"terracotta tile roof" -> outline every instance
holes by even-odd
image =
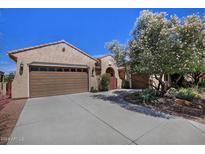
[[[14,54],[27,51],[35,49],[44,47],[52,45],[54,45],[58,44],[63,43],[69,46],[83,54],[92,59],[96,61],[96,59],[86,53],[73,45],[69,43],[64,40],[59,41],[50,43],[44,44],[39,45],[26,48],[16,49],[18,50],[13,50],[8,52],[9,57],[16,61],[17,59],[15,55],[14,57]]]

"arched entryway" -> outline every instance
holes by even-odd
[[[113,68],[112,67],[108,67],[106,70],[106,72],[110,77],[110,78],[109,90],[112,90],[117,88],[117,78],[115,76],[115,72]]]

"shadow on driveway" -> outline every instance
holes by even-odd
[[[130,103],[124,100],[124,96],[125,96],[130,93],[132,93],[135,91],[131,90],[116,90],[112,91],[106,92],[105,93],[90,95],[95,99],[101,99],[107,102],[112,104],[116,104],[123,108],[134,112],[143,113],[143,114],[155,117],[165,118],[168,119],[173,118],[173,116],[169,115],[159,111],[157,111],[154,109],[148,108],[135,104]]]

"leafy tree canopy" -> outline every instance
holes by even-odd
[[[125,45],[121,44],[116,40],[114,40],[108,43],[106,43],[105,47],[109,50],[110,50],[115,59],[118,66],[124,65],[126,63],[127,59],[127,53],[126,49],[127,50]]]
[[[155,79],[159,81],[158,85],[154,86],[157,90],[166,91],[166,83],[163,79],[163,75],[168,74],[179,74],[183,75],[189,73],[196,73],[205,72],[205,25],[203,17],[194,14],[180,19],[176,15],[172,16],[168,16],[165,12],[158,13],[154,13],[147,10],[143,10],[140,14],[135,23],[133,29],[131,33],[131,39],[129,40],[126,48],[117,41],[113,41],[107,44],[107,47],[115,57],[119,64],[125,63],[126,55],[129,55],[129,62],[132,73],[141,73],[145,74],[154,75]]]
[[[149,74],[171,74],[178,73],[180,74],[185,73],[196,72],[205,70],[204,63],[205,47],[205,43],[204,23],[202,19],[197,15],[191,15],[184,18],[180,19],[176,16],[172,16],[168,19],[166,13],[155,13],[148,11],[142,11],[139,17],[136,22],[132,32],[132,38],[129,43],[131,68],[133,72],[139,72]]]
[[[4,80],[5,82],[12,81],[13,80],[15,76],[15,72],[10,72],[10,73],[5,75]]]

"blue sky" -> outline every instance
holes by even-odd
[[[7,56],[7,52],[11,50],[26,47],[42,44],[50,42],[54,42],[60,40],[65,40],[70,43],[81,49],[91,55],[95,57],[103,55],[109,53],[104,47],[105,43],[110,41],[114,39],[118,40],[122,43],[126,43],[130,36],[130,32],[139,14],[143,9],[0,9],[0,70],[7,72],[14,71],[16,67],[14,62]],[[181,17],[195,13],[205,15],[205,9],[148,9],[157,12],[166,12],[170,15],[175,14],[180,17]]]

